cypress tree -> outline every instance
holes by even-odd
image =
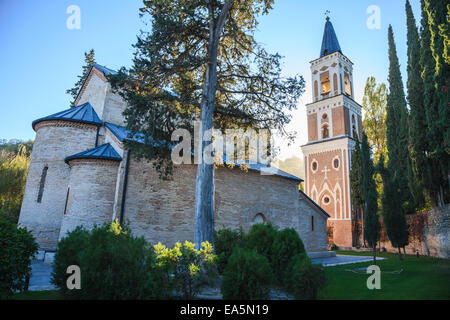
[[[361,149],[359,141],[356,136],[356,142],[355,147],[352,152],[351,161],[350,182],[351,196],[352,204],[356,211],[358,217],[362,217],[363,215],[364,198],[363,191],[362,186],[363,188],[362,180],[363,182],[363,173],[361,153]],[[363,220],[363,236],[364,234],[364,218]],[[363,240],[363,244],[365,243]]]
[[[93,64],[95,63],[95,54],[94,49],[91,49],[88,53],[86,52],[84,53],[85,57],[84,62],[85,60],[85,63],[82,68],[82,74],[78,76],[78,80],[75,84],[73,88],[66,90],[66,93],[71,95],[73,99],[71,102],[72,107],[76,106],[74,104],[79,92],[85,81]]]
[[[449,138],[448,87],[449,67],[443,58],[444,50],[444,37],[440,33],[440,26],[446,23],[444,5],[438,1],[421,0],[421,10],[422,14],[421,25],[421,43],[420,62],[422,69],[422,78],[424,91],[423,98],[427,128],[426,140],[428,149],[422,176],[423,183],[430,195],[434,205],[444,206],[444,201],[443,190],[447,185],[448,178],[449,150],[448,144]]]
[[[426,133],[427,127],[424,115],[425,111],[423,98],[424,92],[421,74],[422,70],[420,62],[420,41],[416,23],[409,0],[405,4],[407,21],[407,53],[408,57],[407,72],[408,76],[407,87],[407,98],[410,110],[409,125],[409,134],[408,147],[412,160],[407,162],[409,188],[414,199],[414,207],[421,207],[424,203],[421,172],[425,165],[427,146]]]
[[[390,63],[388,81],[389,81],[389,92],[387,100],[386,115],[386,141],[388,152],[388,169],[393,178],[397,180],[399,188],[397,198],[403,205],[407,212],[414,212],[413,201],[408,185],[408,170],[407,168],[409,159],[408,140],[408,114],[400,69],[392,27],[389,26],[388,34],[389,50],[389,61]]]
[[[380,236],[380,225],[377,213],[378,209],[376,184],[373,176],[375,172],[372,158],[367,136],[364,131],[361,150],[361,156],[363,173],[362,178],[363,178],[362,189],[365,201],[364,220],[364,236],[368,243],[369,247],[373,248],[373,254],[374,264],[376,264],[376,246]]]
[[[449,99],[449,95],[448,91],[450,74],[450,67],[445,58],[446,49],[449,44],[444,42],[448,34],[444,34],[448,26],[447,13],[450,7],[445,1],[439,0],[424,0],[424,8],[428,20],[428,24],[430,39],[430,48],[434,61],[433,76],[434,94],[434,98],[429,112],[435,112],[434,117],[430,117],[431,122],[428,123],[430,135],[430,140],[431,152],[434,188],[440,205],[444,207],[444,189],[448,188],[449,166],[449,157],[450,151],[449,144],[450,133],[449,128],[450,124]],[[433,65],[432,61],[430,67]]]

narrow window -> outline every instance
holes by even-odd
[[[322,129],[322,138],[324,139],[329,138],[329,133],[328,126],[326,125],[324,125]]]
[[[43,169],[41,176],[39,188],[37,200],[38,203],[41,203],[43,194],[46,177],[48,169],[48,168],[46,165]]]
[[[311,216],[311,231],[314,231],[314,216]]]
[[[344,80],[345,84],[345,91],[347,95],[351,96],[351,89],[350,80],[348,74],[345,74]]]
[[[66,214],[67,210],[68,199],[69,197],[70,188],[68,188],[66,196],[66,198],[64,210],[64,215]]]

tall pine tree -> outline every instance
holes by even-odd
[[[448,189],[449,155],[450,150],[448,145],[449,141],[449,118],[448,103],[449,99],[448,94],[449,65],[445,62],[444,58],[445,48],[444,44],[445,36],[440,32],[446,30],[441,26],[448,24],[446,20],[444,4],[440,1],[421,0],[421,35],[420,64],[422,69],[422,73],[424,116],[427,128],[425,137],[426,141],[426,155],[421,176],[423,185],[428,191],[433,202],[433,205],[437,205],[441,206],[445,205],[444,200],[444,190]]]
[[[422,70],[420,62],[420,41],[415,19],[413,13],[409,0],[407,0],[405,5],[407,22],[407,54],[408,58],[407,69],[408,78],[407,85],[407,98],[410,110],[409,125],[409,134],[408,147],[411,157],[411,161],[408,161],[408,182],[414,201],[414,208],[423,207],[424,201],[422,183],[422,171],[425,166],[427,147],[426,133],[427,129],[425,118],[425,110],[423,100],[424,90],[421,75]]]
[[[360,142],[357,137],[355,147],[352,152],[351,161],[350,181],[351,197],[353,207],[355,211],[356,218],[354,219],[355,223],[358,219],[362,219],[362,232],[364,237],[364,207],[363,180],[363,173]],[[357,242],[355,238],[353,242]],[[363,244],[365,244],[364,238],[363,240]]]
[[[363,136],[361,150],[361,156],[363,172],[362,178],[363,182],[362,187],[365,202],[364,219],[364,234],[369,246],[373,249],[373,256],[374,264],[376,264],[376,246],[380,236],[380,225],[378,215],[377,213],[378,209],[376,184],[374,178],[375,171],[371,154],[371,150],[368,141],[367,136],[364,131]]]
[[[147,141],[158,142],[129,146],[134,154],[152,160],[156,167],[170,174],[172,166],[170,143],[174,129],[184,129],[192,131],[192,120],[200,118],[201,125],[197,154],[211,155],[211,129],[241,128],[274,129],[286,133],[285,126],[290,120],[289,111],[297,107],[297,100],[304,90],[304,79],[299,76],[287,78],[281,76],[281,55],[268,53],[254,38],[259,15],[269,13],[274,0],[146,0],[141,10],[142,15],[151,19],[151,30],[141,32],[135,45],[134,65],[129,71],[124,68],[110,80],[114,89],[118,89],[129,105],[124,113],[128,129],[133,133],[141,132]],[[214,162],[198,161],[195,191],[196,198],[194,237],[197,248],[204,240],[214,244]]]
[[[388,77],[389,87],[386,110],[386,141],[388,152],[388,170],[393,179],[397,179],[398,190],[397,198],[402,204],[406,212],[410,213],[414,212],[414,202],[408,184],[408,164],[410,157],[408,147],[408,114],[399,63],[396,48],[392,26],[389,26],[388,32],[389,52],[389,73]]]
[[[94,49],[91,49],[88,53],[84,53],[85,57],[84,61],[85,63],[82,68],[82,74],[78,76],[78,80],[75,84],[73,88],[66,90],[66,93],[71,95],[73,99],[71,102],[71,106],[74,107],[74,104],[78,94],[86,79],[92,66],[95,62],[95,54]]]
[[[382,172],[383,182],[382,210],[387,233],[392,245],[398,248],[401,260],[401,255],[400,248],[404,247],[408,242],[408,233],[405,215],[405,211],[409,210],[410,212],[414,210],[412,197],[408,185],[408,161],[410,161],[408,148],[407,111],[403,86],[392,27],[390,25],[388,31],[389,53],[389,60],[390,64],[388,82],[389,80],[389,91],[387,105],[386,134],[387,138],[388,158],[387,168]]]

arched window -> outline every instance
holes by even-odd
[[[263,213],[259,213],[255,215],[252,222],[253,222],[253,224],[261,223],[265,223],[267,220]]]
[[[322,95],[326,95],[330,93],[331,89],[329,74],[328,70],[327,72],[325,72],[320,75],[321,85],[321,93]]]
[[[38,203],[41,203],[44,189],[47,172],[48,170],[48,166],[45,166],[42,171],[39,187],[38,195],[37,200]]]
[[[329,132],[328,125],[324,125],[322,128],[322,139],[330,138],[329,137]]]
[[[328,116],[325,112],[322,116],[322,119],[325,120],[329,117]]]

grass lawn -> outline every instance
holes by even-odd
[[[362,267],[366,267],[372,264],[371,262],[343,265],[325,268],[327,281],[327,285],[319,294],[319,299],[363,300],[382,299],[439,299],[450,300],[450,260],[426,257],[406,256],[403,261],[399,260],[398,255],[389,253],[377,253],[377,255],[388,259],[377,261],[377,265],[381,268],[381,290],[369,290],[366,285],[366,281],[370,275],[361,270],[356,273],[346,270]],[[365,256],[370,256],[370,253],[364,252],[337,251],[338,254]],[[389,272],[404,269],[401,273],[397,274]]]

